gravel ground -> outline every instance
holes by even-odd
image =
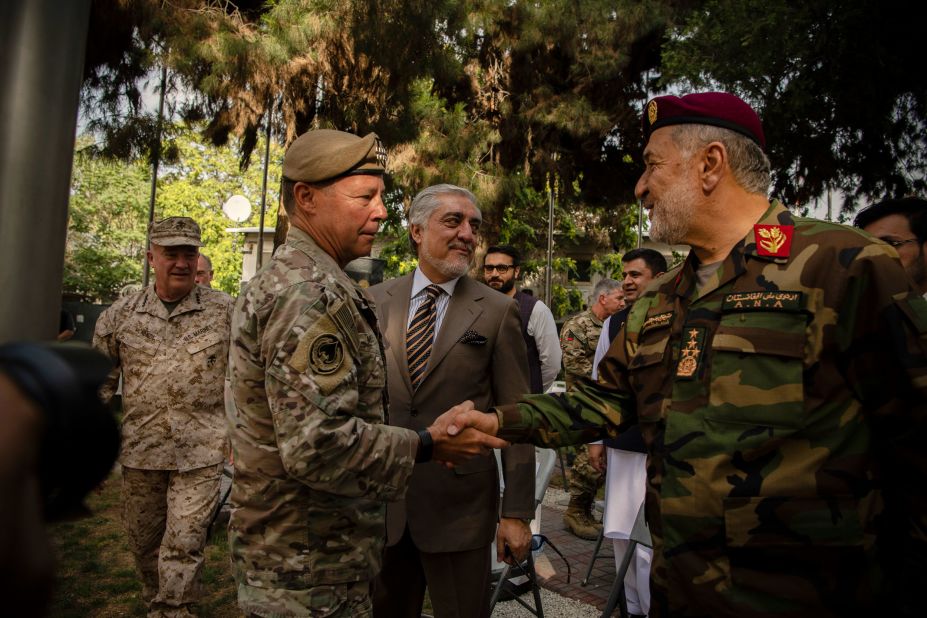
[[[597,618],[601,615],[601,611],[590,605],[564,597],[546,589],[541,588],[542,605],[545,616],[557,618]],[[492,614],[493,618],[520,618],[534,616],[533,614],[514,600],[497,603]],[[549,486],[542,504],[564,512],[569,501],[569,493]],[[534,601],[533,596],[529,591],[520,597],[533,607]]]
[[[567,598],[542,588],[541,593],[543,610],[545,615],[555,618],[597,618],[601,615],[601,611],[590,605],[582,603],[576,600]],[[518,618],[534,616],[531,612],[513,600],[497,603],[492,614],[492,618]],[[533,607],[534,601],[533,595],[529,592],[520,597]]]

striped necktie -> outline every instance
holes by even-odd
[[[436,298],[443,292],[439,286],[432,284],[425,288],[426,296],[416,311],[409,325],[406,338],[409,374],[413,390],[417,389],[423,377],[431,351],[435,334],[436,312]]]

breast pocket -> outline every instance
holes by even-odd
[[[636,395],[638,404],[637,415],[642,422],[648,422],[661,418],[664,404],[668,402],[665,383],[669,375],[665,369],[665,358],[671,333],[669,324],[660,328],[649,330],[641,334],[637,349],[628,366],[629,380]]]
[[[158,342],[150,340],[134,333],[128,332],[120,334],[119,339],[121,350],[121,354],[124,364],[129,364],[134,360],[149,361],[157,355],[160,346]]]
[[[202,338],[186,345],[185,348],[187,352],[192,358],[195,365],[210,368],[223,365],[219,361],[227,355],[227,338],[220,333],[210,333]]]
[[[712,420],[769,428],[796,429],[802,426],[804,419],[804,359],[806,335],[806,316],[801,313],[760,311],[726,313],[722,317],[711,344],[710,404],[707,417]]]

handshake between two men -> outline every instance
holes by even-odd
[[[496,413],[486,413],[476,410],[472,401],[467,400],[443,413],[428,429],[433,441],[433,460],[450,468],[475,456],[488,454],[491,449],[508,447],[510,443],[496,437],[499,425]]]

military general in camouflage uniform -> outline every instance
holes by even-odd
[[[645,170],[635,189],[651,216],[651,237],[662,242],[691,244],[692,251],[684,263],[656,280],[636,303],[599,369],[599,384],[583,384],[562,397],[532,396],[489,415],[459,407],[458,424],[479,426],[509,440],[557,446],[617,434],[637,423],[649,448],[646,513],[654,539],[651,616],[922,616],[927,554],[927,304],[908,279],[893,248],[857,230],[794,215],[766,197],[769,170],[759,118],[744,102],[725,92],[654,98],[645,109]]]
[[[572,389],[580,379],[591,377],[595,351],[604,320],[624,307],[623,291],[618,281],[606,278],[598,282],[593,290],[589,308],[566,321],[561,329],[560,342],[563,353],[563,362],[567,388]],[[590,462],[588,448],[584,445],[579,448],[571,468],[570,483],[570,502],[563,518],[564,526],[578,537],[595,541],[603,526],[593,518],[592,509],[597,490],[603,485],[604,475]]]
[[[92,345],[111,358],[116,367],[101,391],[105,400],[112,398],[121,372],[123,410],[121,462],[123,477],[123,516],[131,550],[142,579],[144,599],[149,607],[149,616],[192,616],[191,605],[198,599],[197,580],[203,564],[207,529],[218,501],[221,467],[227,452],[223,391],[228,355],[230,297],[225,293],[194,285],[201,228],[188,217],[171,217],[151,225],[148,259],[155,273],[155,282],[143,290],[120,298],[98,318]]]
[[[452,443],[439,423],[418,432],[385,424],[386,404],[383,350],[373,302],[342,270],[349,261],[369,253],[380,223],[385,219],[382,148],[374,133],[362,138],[338,131],[318,130],[301,135],[288,149],[283,166],[282,201],[292,224],[285,244],[248,285],[234,308],[230,362],[231,385],[235,404],[229,416],[235,468],[229,537],[240,608],[252,616],[361,617],[371,615],[370,585],[380,568],[385,543],[385,502],[403,499],[414,464],[434,458],[449,461],[499,446],[502,442],[474,432],[468,442]]]

